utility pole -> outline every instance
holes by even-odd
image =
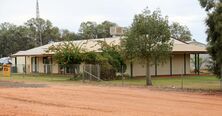
[[[37,26],[37,30],[39,38],[39,45],[42,46],[43,44],[42,39],[41,30],[40,17],[39,4],[38,0],[36,0],[36,16]]]

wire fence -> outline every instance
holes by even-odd
[[[135,77],[131,78],[127,73],[123,66],[116,68],[104,65],[92,64],[81,64],[64,65],[52,64],[36,65],[30,64],[26,65],[22,64],[12,65],[10,69],[11,74],[9,78],[4,76],[3,69],[3,65],[0,66],[0,74],[1,80],[5,80],[9,79],[14,80],[23,80],[21,79],[28,80],[30,79],[35,80],[44,81],[71,82],[71,80],[75,80],[77,82],[86,82],[84,83],[91,82],[101,84],[113,85],[128,86],[146,86],[146,81],[145,77]],[[152,77],[153,87],[169,88],[188,89],[209,90],[222,90],[222,81],[214,76],[205,75],[203,76],[194,75],[192,76],[186,76],[182,75],[173,77],[169,76],[159,77]]]
[[[110,80],[116,80],[117,78],[117,74],[122,73],[117,71],[119,70],[108,66],[96,64],[81,64],[63,65],[53,64],[35,65],[29,65],[19,64],[17,65],[11,66],[11,73],[14,74],[21,74],[29,75],[27,74],[34,75],[64,75],[69,76],[73,78],[80,78],[81,76],[81,79],[96,81],[100,81],[105,80],[103,81]]]

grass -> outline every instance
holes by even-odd
[[[154,87],[161,87],[180,88],[195,89],[209,89],[216,90],[220,89],[220,80],[214,76],[193,76],[191,77],[181,77],[167,78],[165,77],[153,78],[152,82]],[[124,84],[127,85],[133,85],[140,86],[144,86],[146,82],[144,77],[139,79],[132,79],[124,80]],[[122,84],[122,80],[115,80],[110,82],[117,84]]]
[[[12,76],[10,77],[1,77],[0,79],[3,80],[11,80],[20,81],[24,81],[39,82],[70,82],[70,77],[71,77],[73,76],[59,75],[51,75],[35,74],[31,74],[33,75],[29,74],[25,75],[26,74],[12,74]]]
[[[152,79],[153,85],[154,87],[173,88],[182,88],[183,85],[183,88],[191,89],[195,89],[214,90],[219,90],[220,88],[220,80],[214,76],[194,76],[190,77],[186,76],[188,77],[180,77],[168,78],[164,77],[160,78],[154,78]],[[42,82],[46,82],[69,83],[80,83],[83,81],[79,80],[75,81],[70,81],[70,77],[71,79],[72,75],[45,75],[41,74],[31,75],[17,74],[13,74],[11,78],[11,80],[20,81]],[[136,78],[132,79],[127,79],[123,81],[124,86],[125,85],[140,86],[145,86],[145,78]],[[111,81],[104,81],[99,83],[95,82],[92,83],[99,84],[118,85],[122,85],[122,80],[115,80]],[[10,80],[10,78],[1,77],[0,79],[3,80]]]

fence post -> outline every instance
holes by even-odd
[[[97,64],[97,71],[98,77],[100,80],[100,66],[101,65]]]
[[[53,76],[54,78],[53,73],[53,63],[52,58],[48,58],[50,61],[49,65],[50,63],[50,71],[52,78],[53,81]],[[37,61],[36,60],[36,62],[37,62]]]
[[[73,71],[73,79],[74,79],[76,75],[75,68],[76,68],[74,63],[73,65],[72,63],[73,67],[72,65]]]
[[[84,84],[85,80],[85,64],[83,64],[83,80],[82,80]]]
[[[90,74],[92,74],[92,65],[90,64],[89,63],[90,67]],[[92,81],[92,77],[93,76],[89,75],[90,77],[90,81]]]
[[[122,82],[122,86],[124,86],[124,82],[123,69],[123,65],[121,65],[121,70]]]

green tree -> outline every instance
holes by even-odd
[[[61,32],[61,36],[62,40],[68,41],[72,41],[80,39],[77,34],[73,33],[75,32],[70,32],[69,30],[65,29],[60,31]]]
[[[82,39],[93,39],[97,38],[97,28],[96,30],[97,24],[94,22],[86,21],[88,22],[82,22],[79,29],[79,34],[80,34]]]
[[[54,53],[54,56],[53,56],[58,63],[65,66],[67,65],[74,64],[79,64],[83,61],[81,53],[85,52],[84,51],[82,47],[83,44],[82,43],[80,44],[76,44],[72,42],[64,42],[64,43],[57,45],[53,45],[48,48],[47,52],[50,52]]]
[[[100,54],[93,51],[88,52],[84,53],[83,54],[83,61],[87,64],[100,64],[103,62],[101,60],[102,56]]]
[[[98,39],[99,38],[105,38],[112,37],[110,34],[110,27],[117,26],[117,24],[109,21],[105,21],[103,22],[97,26]]]
[[[40,18],[39,19],[33,18],[29,20],[25,23],[25,26],[30,29],[31,33],[30,36],[35,39],[36,46],[39,46],[44,45],[51,41],[59,41],[61,40],[60,35],[59,29],[58,27],[54,27],[52,24],[49,20],[45,20]]]
[[[136,15],[135,16],[133,22],[126,35],[125,38],[122,39],[122,43],[123,49],[130,60],[133,58],[136,59],[145,60],[146,62],[146,85],[152,85],[151,77],[150,72],[150,67],[151,63],[156,61],[157,59],[159,63],[163,63],[167,60],[167,56],[169,56],[171,52],[172,48],[172,45],[170,37],[170,31],[168,23],[168,19],[166,17],[162,17],[160,12],[161,11],[157,10],[152,13],[147,9],[145,9],[143,13]]]
[[[83,61],[83,57],[82,53],[84,52],[84,49],[82,49],[82,45],[84,44],[80,43],[82,44],[76,44],[72,42],[68,41],[70,42],[65,42],[61,44],[57,45],[54,45],[50,46],[46,52],[53,53],[54,53],[53,58],[57,61],[61,68],[65,68],[72,69],[74,76],[75,77],[79,70],[79,63],[80,65]]]
[[[26,50],[34,47],[34,44],[33,39],[28,36],[29,31],[26,27],[22,26],[18,26],[8,23],[2,23],[0,26],[0,56],[8,56],[21,50]]]
[[[30,31],[27,27],[23,26],[18,26],[16,29],[15,33],[14,31],[15,35],[15,41],[17,44],[17,48],[16,46],[12,47],[16,49],[15,52],[20,51],[22,51],[30,49],[36,46],[35,45],[35,44],[32,37],[29,36]]]
[[[207,29],[206,34],[207,32],[208,51],[212,58],[214,66],[213,65],[214,71],[214,72],[218,77],[222,78],[222,45],[221,47],[222,43],[222,19],[222,0],[199,0],[201,6],[205,9],[208,14],[207,18],[205,22],[207,26]]]
[[[126,66],[126,64],[125,64],[123,55],[121,54],[122,52],[122,50],[120,46],[119,45],[109,44],[105,41],[98,41],[99,45],[100,43],[101,49],[99,49],[103,52],[100,54],[104,57],[102,58],[106,58],[109,64],[118,72],[123,72],[121,71],[125,72]]]
[[[109,21],[105,21],[100,24],[95,23],[95,22],[88,21],[86,22],[82,22],[79,29],[79,35],[80,35],[82,39],[91,39],[100,38],[104,38],[113,37],[110,34],[110,27],[117,26],[117,24]]]
[[[9,39],[14,35],[9,32],[11,32],[16,30],[16,26],[12,24],[8,23],[2,23],[0,26],[0,55],[1,53],[0,57],[8,56],[10,52],[10,44],[13,42],[14,43],[12,39]]]
[[[187,26],[183,26],[176,22],[172,22],[174,23],[170,26],[171,36],[172,38],[184,41],[190,41],[192,37],[191,38],[192,35],[188,27]]]
[[[66,40],[68,41],[75,40],[79,39],[79,36],[67,30],[63,30],[60,32],[59,28],[53,26],[51,22],[49,20],[37,19],[33,18],[29,20],[23,25],[18,26],[13,24],[8,23],[4,23],[0,24],[0,57],[7,56],[8,56],[19,51],[24,50],[30,49],[34,47],[40,46],[42,44],[44,45],[51,41],[59,41]],[[40,29],[42,40],[43,41],[40,41],[38,28],[39,24],[41,28]]]

